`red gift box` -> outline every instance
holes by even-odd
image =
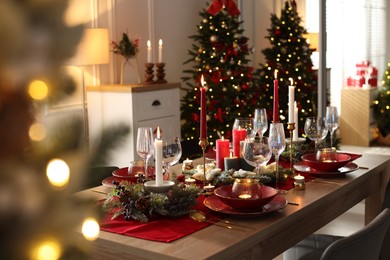
[[[365,83],[365,76],[367,69],[371,66],[372,70],[368,82],[371,87],[377,87],[377,82],[378,70],[374,67],[371,64],[370,61],[362,61],[361,63],[357,63],[356,66],[356,75],[348,77],[347,80],[347,86],[354,87],[362,87]]]

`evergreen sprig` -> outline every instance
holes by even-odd
[[[116,186],[106,199],[103,205],[103,209],[107,212],[113,213],[113,218],[123,215],[126,220],[130,220],[131,219],[142,222],[148,222],[150,217],[154,215],[154,214],[166,216],[180,216],[188,213],[191,211],[191,207],[195,205],[200,189],[195,186],[184,186],[183,184],[175,185],[172,190],[171,190],[165,194],[153,193],[144,188],[144,184],[136,184],[125,181],[120,182]]]

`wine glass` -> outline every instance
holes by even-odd
[[[137,133],[137,153],[144,161],[144,171],[145,179],[148,179],[148,161],[151,156],[152,156],[153,150],[153,132],[151,127],[139,127]]]
[[[255,167],[254,173],[260,174],[260,167],[264,166],[270,160],[272,153],[271,148],[270,150],[269,142],[267,137],[257,137],[253,138],[246,138],[244,142],[243,151],[242,153],[243,157],[248,164]]]
[[[332,106],[328,106],[326,109],[326,113],[325,122],[327,128],[330,133],[331,137],[330,142],[330,147],[334,146],[333,145],[333,143],[334,131],[338,128],[339,124],[339,120],[338,116],[337,107]]]
[[[255,111],[253,121],[253,128],[256,133],[261,137],[263,136],[263,134],[267,131],[268,127],[268,122],[267,118],[266,109],[264,108],[256,108]]]
[[[304,130],[308,138],[315,142],[315,153],[317,150],[318,142],[323,140],[327,134],[328,130],[325,124],[325,118],[323,117],[307,117],[305,121]]]
[[[177,163],[180,159],[182,155],[182,149],[180,141],[178,137],[173,137],[175,138],[169,137],[163,137],[163,141],[162,154],[163,158],[162,158],[164,170],[166,170],[163,172],[169,174],[169,171],[170,167]]]
[[[278,185],[279,179],[279,157],[281,153],[285,150],[286,144],[285,137],[284,128],[282,123],[272,123],[270,124],[269,135],[269,144],[272,152],[275,158],[276,168],[276,186],[275,184],[276,189],[280,192]]]

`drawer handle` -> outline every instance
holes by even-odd
[[[152,106],[160,106],[161,104],[162,103],[158,100],[154,100],[156,101],[153,101]]]

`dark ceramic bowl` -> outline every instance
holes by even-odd
[[[312,153],[313,154],[306,154],[301,157],[302,161],[309,167],[318,171],[329,172],[335,171],[349,163],[351,159],[349,155],[341,153],[336,153],[336,160],[334,161],[320,161],[316,159],[316,154]]]
[[[259,193],[254,195],[250,198],[241,198],[232,192],[233,185],[228,185],[226,186],[222,186],[216,189],[214,193],[222,202],[233,208],[244,210],[249,210],[259,208],[269,203],[277,194],[277,190],[273,188],[264,185],[260,185]]]

